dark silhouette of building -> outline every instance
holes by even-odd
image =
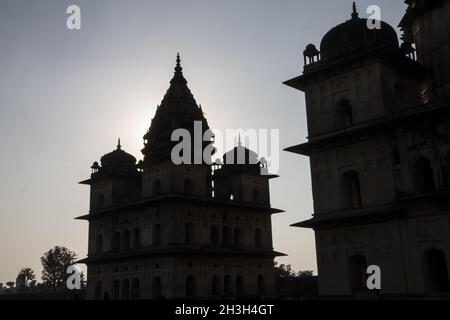
[[[197,104],[187,85],[178,56],[173,78],[144,138],[143,161],[136,162],[136,158],[122,150],[120,139],[116,150],[103,156],[100,163],[93,163],[91,178],[80,183],[91,185],[90,214],[77,218],[89,221],[89,242],[88,257],[82,261],[88,265],[88,282],[87,295],[89,299],[127,299],[261,297],[274,296],[274,257],[280,255],[272,248],[271,215],[282,211],[270,207],[269,180],[276,176],[260,174],[267,168],[258,159],[258,155],[240,144],[224,156],[224,164],[210,165],[210,159],[203,159],[200,164],[187,164],[175,165],[170,156],[176,142],[171,141],[172,132],[176,129],[187,129],[194,138],[195,121],[202,123],[202,134],[208,130],[209,126],[201,108]],[[212,140],[204,142],[198,149],[192,141],[191,161],[212,144]],[[245,161],[240,164],[229,160],[243,154]]]
[[[449,182],[450,132],[450,0],[408,0],[406,13],[400,24],[404,41],[400,46],[395,29],[381,21],[381,29],[368,29],[367,20],[360,18],[355,5],[350,19],[329,31],[323,38],[319,50],[311,43],[304,52],[304,74],[286,82],[287,85],[305,93],[309,137],[307,143],[288,148],[288,151],[310,157],[315,215],[311,219],[294,225],[298,227],[311,228],[315,230],[320,295],[331,297],[368,297],[366,267],[377,264],[381,269],[382,290],[376,293],[386,297],[444,295],[449,294],[450,250],[450,186]]]

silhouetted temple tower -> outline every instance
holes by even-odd
[[[404,42],[400,47],[395,29],[381,21],[381,29],[368,29],[366,19],[360,18],[355,7],[349,20],[331,29],[322,39],[319,50],[311,43],[304,52],[305,62],[303,74],[286,82],[289,86],[305,93],[308,130],[308,142],[286,149],[292,152],[310,157],[314,208],[313,218],[293,226],[314,229],[315,233],[320,295],[329,297],[364,298],[376,295],[366,287],[366,269],[370,264],[381,267],[382,290],[378,293],[384,297],[413,296],[417,297],[450,292],[449,274],[450,270],[450,102],[450,1],[406,1],[408,8],[400,26],[405,31]]]
[[[177,61],[173,78],[144,138],[143,160],[136,163],[136,159],[122,150],[120,142],[116,150],[102,157],[100,163],[93,163],[91,179],[81,182],[91,186],[91,204],[89,214],[78,218],[89,221],[89,240],[88,257],[82,261],[88,265],[88,299],[131,299],[241,297],[269,297],[274,295],[274,257],[281,254],[274,251],[272,246],[271,215],[282,211],[270,207],[268,180],[276,176],[262,174],[267,168],[254,152],[246,149],[253,159],[237,165],[226,163],[212,167],[210,159],[201,159],[199,164],[174,164],[171,158],[172,150],[176,143],[170,140],[175,129],[187,129],[193,139],[196,128],[194,122],[201,123],[201,137],[209,128],[207,121],[189,89],[183,75],[179,55]],[[212,141],[201,142],[191,141],[194,152],[203,153],[204,148],[211,148]],[[213,196],[213,184],[216,191]]]

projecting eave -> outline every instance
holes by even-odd
[[[302,75],[291,79],[284,82],[283,83],[283,84],[298,90],[303,91],[305,90],[304,81],[304,76]]]
[[[275,251],[272,249],[261,249],[243,248],[239,249],[231,248],[217,248],[193,246],[171,246],[167,247],[162,247],[158,248],[150,247],[132,250],[124,252],[109,252],[97,255],[90,255],[87,257],[76,262],[82,264],[88,264],[103,263],[109,261],[121,261],[133,259],[142,259],[159,257],[170,256],[217,256],[232,257],[236,256],[257,257],[273,257],[271,258],[287,256],[286,254]]]
[[[327,225],[344,223],[347,224],[358,223],[362,221],[366,222],[369,218],[373,221],[383,219],[390,216],[399,216],[402,212],[400,207],[396,205],[388,204],[385,205],[361,208],[359,209],[343,210],[331,212],[315,213],[311,219],[290,225],[293,227],[306,228],[312,229],[311,228],[323,227]]]
[[[158,204],[162,202],[185,201],[191,201],[195,203],[207,204],[213,206],[222,206],[226,208],[231,208],[239,210],[250,210],[263,213],[264,214],[276,214],[286,212],[278,208],[274,208],[269,205],[263,205],[247,202],[224,200],[214,198],[199,196],[174,193],[168,193],[132,202],[119,206],[114,206],[99,210],[93,211],[88,214],[74,218],[77,220],[85,220],[89,221],[111,215],[116,213],[154,204]]]
[[[91,185],[91,181],[93,180],[90,179],[85,179],[87,180],[80,181],[79,184],[90,185]]]
[[[310,155],[309,154],[306,149],[307,149],[308,143],[303,143],[305,144],[300,144],[295,146],[289,147],[284,149],[284,151],[293,153],[308,156],[306,155]]]
[[[312,218],[311,219],[296,223],[290,225],[291,227],[295,227],[302,228],[310,229],[314,228],[315,224],[315,220],[316,219]]]

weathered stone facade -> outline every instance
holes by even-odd
[[[400,25],[404,32],[404,43],[399,47],[394,28],[383,22],[380,30],[369,30],[365,19],[360,19],[355,7],[351,19],[331,30],[322,40],[320,51],[310,44],[305,52],[304,74],[285,83],[305,93],[309,136],[307,143],[286,149],[310,157],[315,214],[312,219],[294,225],[298,227],[313,228],[315,232],[320,295],[331,297],[367,297],[375,295],[368,291],[365,283],[367,265],[377,265],[381,268],[382,290],[376,293],[385,297],[445,295],[450,292],[449,276],[450,270],[450,93],[450,56],[447,52],[450,45],[450,1],[407,1],[407,12]]]
[[[216,298],[268,297],[275,295],[274,280],[274,257],[279,254],[273,250],[271,224],[271,215],[281,211],[270,207],[269,180],[275,176],[262,174],[265,165],[257,160],[254,164],[248,159],[258,157],[253,152],[239,145],[232,152],[245,154],[245,163],[227,163],[226,156],[223,164],[209,164],[207,159],[200,164],[189,164],[175,165],[170,156],[174,144],[171,140],[171,131],[181,128],[193,133],[195,120],[203,123],[203,133],[209,128],[207,122],[189,90],[178,58],[174,77],[144,139],[144,159],[136,164],[136,159],[121,149],[120,142],[116,150],[102,157],[101,163],[93,163],[91,179],[81,182],[91,186],[90,214],[78,218],[89,220],[89,240],[88,257],[82,261],[88,265],[88,281],[87,298],[92,299],[130,299],[189,298],[193,299]],[[205,142],[201,151],[212,143]]]

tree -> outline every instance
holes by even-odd
[[[35,284],[35,279],[36,277],[34,271],[30,268],[26,267],[21,269],[18,276],[21,277],[23,277],[25,287],[30,287],[33,282],[33,280]]]
[[[309,270],[305,270],[307,271],[298,271],[297,276],[298,277],[302,278],[303,277],[313,277],[313,271]]]
[[[42,278],[43,284],[49,287],[54,288],[59,288],[64,286],[68,275],[66,272],[67,268],[75,262],[77,255],[65,247],[57,246],[44,253],[41,258],[41,262],[43,267]]]
[[[11,281],[7,281],[9,282],[6,282],[6,286],[8,286],[11,290],[14,286],[15,282]]]
[[[3,283],[0,283],[0,289],[3,289]]]

